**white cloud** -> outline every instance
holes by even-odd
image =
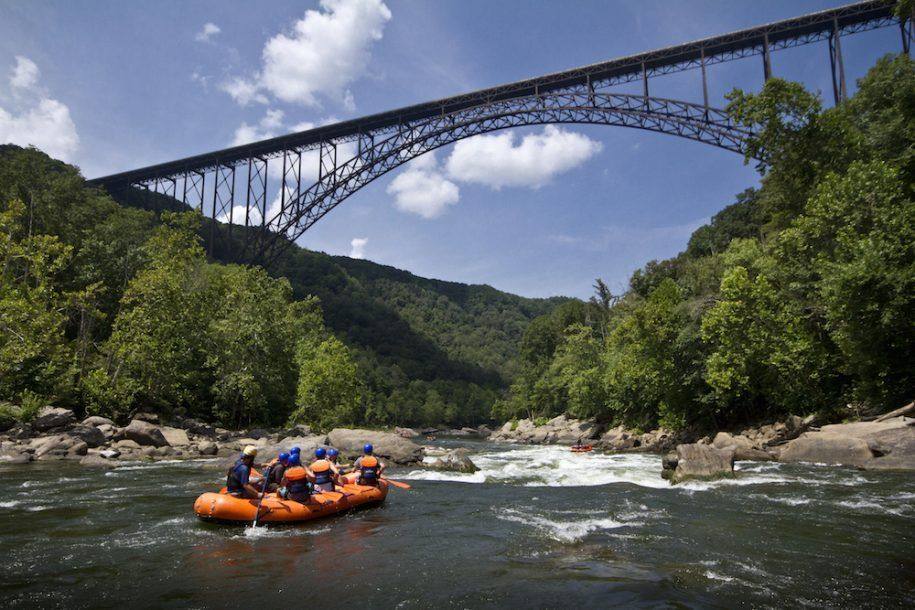
[[[232,79],[221,84],[220,88],[227,93],[241,106],[246,106],[253,102],[263,104],[267,104],[268,100],[266,96],[259,92],[259,85],[254,81],[238,77]]]
[[[245,121],[235,130],[232,146],[237,146],[274,137],[282,129],[284,115],[283,111],[276,109],[268,109],[262,119],[255,125],[250,125]]]
[[[195,36],[195,40],[201,42],[210,42],[213,37],[221,32],[221,28],[217,25],[211,22],[207,22]]]
[[[428,219],[440,216],[448,206],[456,204],[459,199],[459,187],[454,183],[446,179],[439,169],[434,153],[429,153],[410,162],[405,171],[399,174],[387,187],[387,192],[395,197],[395,206],[402,211],[417,214]]]
[[[602,144],[581,134],[550,125],[545,127],[542,133],[525,135],[517,145],[514,132],[492,135],[480,135],[458,142],[446,164],[448,174],[453,179],[486,185],[497,190],[506,187],[521,187],[538,188],[550,182],[552,178],[585,162],[602,149]]]
[[[245,226],[245,219],[246,209],[244,205],[233,206],[231,213],[231,223],[237,225]],[[248,212],[248,222],[249,226],[259,226],[261,222],[261,215],[258,209],[252,207]],[[230,214],[227,212],[217,217],[217,221],[228,224],[230,221]]]
[[[16,56],[16,65],[9,80],[11,87],[19,92],[11,110],[0,107],[0,143],[12,143],[24,146],[35,146],[51,156],[66,161],[71,161],[79,143],[79,138],[67,106],[59,101],[48,97],[47,93],[38,87],[38,80],[40,73],[37,66],[28,58]]]
[[[15,58],[17,62],[9,81],[11,86],[15,89],[29,89],[33,88],[37,85],[40,72],[36,64],[26,57],[17,55]]]
[[[262,52],[263,64],[260,73],[252,79],[236,78],[222,87],[241,105],[265,99],[261,91],[267,91],[280,101],[318,107],[320,97],[326,97],[352,110],[355,104],[349,86],[365,73],[369,62],[371,45],[382,38],[385,25],[391,18],[391,12],[382,0],[320,0],[321,10],[307,10],[303,18],[295,22],[288,33],[280,33],[267,41]]]
[[[350,243],[351,245],[351,250],[349,256],[355,259],[363,259],[365,256],[365,247],[369,241],[368,238],[353,238]]]

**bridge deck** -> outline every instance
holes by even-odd
[[[107,186],[118,186],[193,171],[209,170],[219,165],[232,164],[254,157],[270,156],[286,150],[314,148],[322,142],[348,140],[363,134],[391,129],[403,124],[438,116],[496,101],[523,97],[576,86],[604,87],[698,67],[703,60],[707,65],[762,53],[767,41],[770,50],[806,44],[827,38],[837,29],[842,35],[886,26],[897,22],[893,14],[893,2],[885,0],[869,0],[840,7],[691,42],[551,74],[367,116],[288,135],[216,151],[94,179],[90,183]]]

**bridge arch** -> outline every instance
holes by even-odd
[[[371,135],[361,135],[356,139],[357,151],[353,157],[341,163],[324,161],[325,155],[336,154],[336,145],[321,150],[321,167],[327,166],[333,170],[319,174],[319,179],[266,222],[269,231],[263,231],[253,258],[270,262],[280,253],[282,242],[295,241],[309,228],[340,203],[375,180],[417,157],[469,137],[515,127],[555,124],[583,124],[627,127],[669,134],[745,154],[745,143],[752,133],[734,123],[724,110],[677,100],[616,93],[599,93],[586,87],[495,101],[403,126],[378,142]]]

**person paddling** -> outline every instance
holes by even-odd
[[[267,485],[267,491],[275,491],[282,486],[282,483],[286,469],[290,466],[290,453],[283,452],[279,454],[277,458],[266,464],[265,467],[269,468],[269,477]]]
[[[337,468],[330,460],[326,459],[327,451],[322,447],[318,447],[315,452],[316,460],[310,464],[309,469],[313,475],[315,488],[319,491],[333,491],[338,474]]]
[[[336,468],[338,476],[345,474],[345,467],[339,463],[339,451],[335,448],[329,448],[327,451],[327,458],[333,465]]]
[[[228,493],[236,497],[254,499],[258,498],[260,494],[250,479],[251,470],[253,466],[255,457],[257,456],[257,450],[253,445],[249,445],[244,448],[242,455],[228,471],[226,485]]]
[[[354,472],[358,472],[357,484],[364,485],[377,486],[381,476],[386,468],[385,464],[376,458],[373,454],[373,446],[367,443],[364,447],[364,455],[357,459],[354,465]]]

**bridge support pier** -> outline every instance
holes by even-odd
[[[913,40],[915,40],[915,7],[913,7],[912,14],[907,18],[901,18],[899,24],[902,41],[903,53],[907,55],[911,55],[911,48]]]
[[[829,45],[831,71],[835,105],[838,105],[847,99],[847,90],[845,77],[844,64],[841,49],[841,38],[838,26],[838,22],[835,18],[833,21],[833,31],[828,39]]]

